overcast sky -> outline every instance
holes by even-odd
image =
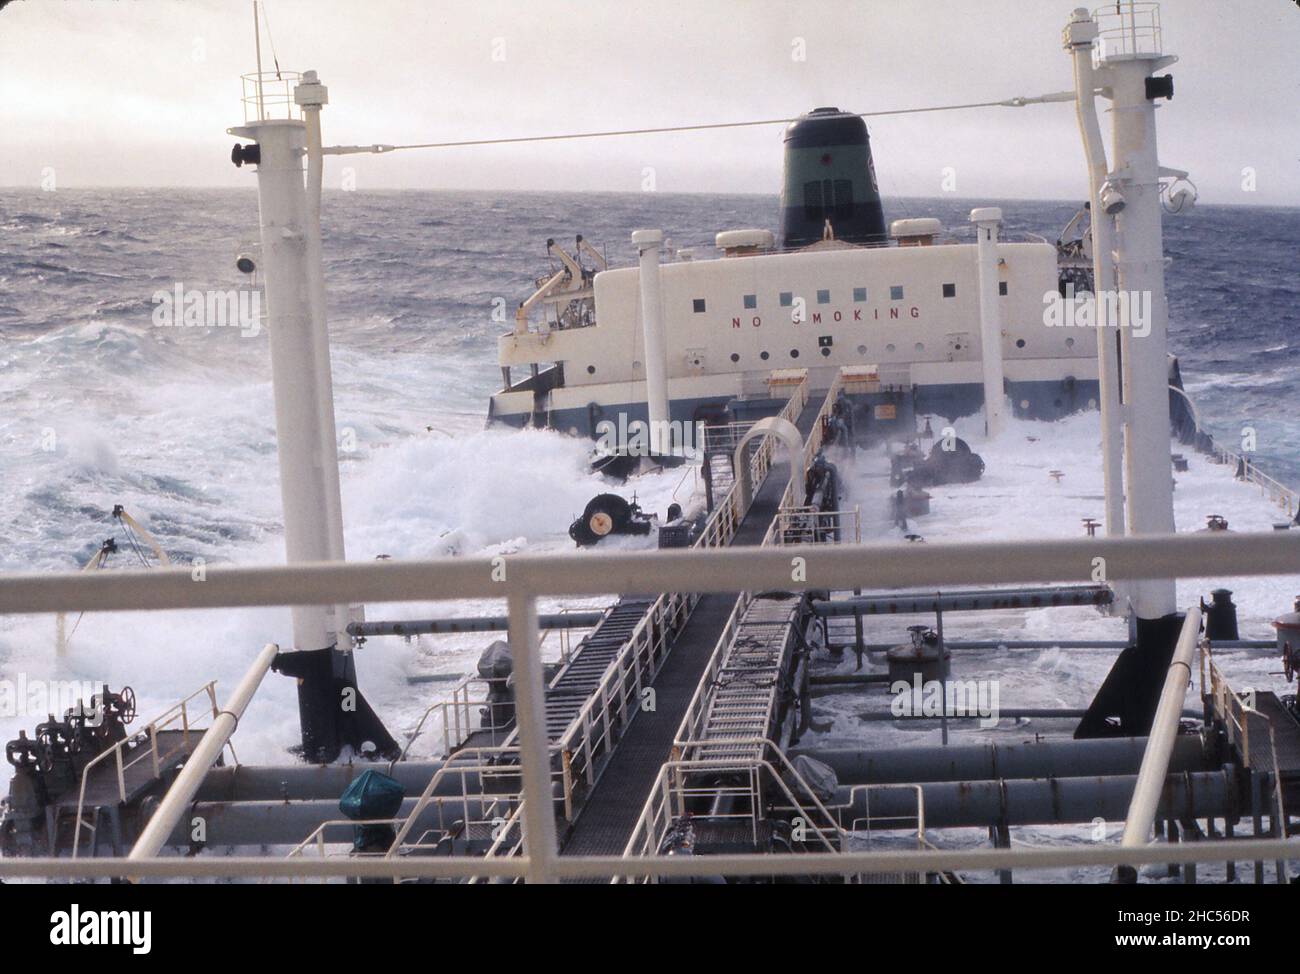
[[[268,0],[270,39],[263,35],[264,68],[272,68],[271,43],[284,70],[318,69],[331,94],[324,121],[326,143],[418,142],[785,117],[822,105],[866,111],[995,99],[1065,90],[1073,82],[1059,36],[1074,3],[1051,0],[708,0],[495,2],[491,0]],[[227,128],[242,121],[239,75],[254,68],[252,3],[240,0],[17,0],[0,12],[0,185],[39,186],[43,171],[52,170],[59,186],[250,186],[249,177],[230,166]],[[1161,6],[1166,52],[1177,54],[1175,99],[1159,112],[1162,163],[1190,171],[1204,202],[1300,204],[1300,10],[1294,0],[1169,0]],[[780,126],[524,146],[427,150],[330,160],[326,185],[338,186],[345,166],[354,167],[357,188],[639,190],[649,168],[659,191],[777,192],[780,167]],[[942,196],[944,169],[953,169],[956,196],[1077,198],[1085,175],[1072,106],[1061,104],[869,120],[881,190],[888,195]],[[1247,168],[1254,170],[1254,192],[1242,188]]]

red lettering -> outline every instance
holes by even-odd
[[[821,323],[821,312],[815,312],[812,316],[812,323]]]
[[[833,320],[837,322],[842,321],[842,316],[841,312],[837,310],[833,315]]]
[[[910,310],[910,316],[913,318],[919,318],[919,308],[913,305]]]
[[[761,316],[753,316],[752,323],[753,327],[761,327]]]
[[[861,321],[861,316],[860,309],[854,309],[853,315],[854,315],[853,321]]]
[[[889,317],[892,319],[897,319],[899,316],[899,310],[897,307],[889,309]]]
[[[739,317],[732,317],[732,328],[741,328],[741,322]]]

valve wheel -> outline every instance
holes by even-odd
[[[123,724],[128,724],[133,721],[137,713],[136,706],[136,696],[133,689],[129,686],[124,686],[119,695],[121,702],[121,720]]]

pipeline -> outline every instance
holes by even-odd
[[[1098,818],[1115,823],[1123,819],[1138,779],[1134,775],[1029,779],[1004,779],[922,783],[926,828],[990,827],[1086,823]],[[1237,770],[1227,765],[1221,771],[1177,774],[1167,778],[1159,794],[1158,813],[1161,818],[1187,819],[1222,818],[1235,821],[1240,817],[1240,792]],[[914,828],[917,814],[915,793],[908,788],[853,786],[837,788],[835,800],[846,828],[856,819],[870,819],[872,828]]]
[[[849,599],[817,601],[812,604],[813,613],[825,617],[966,611],[981,611],[1020,608],[1034,608],[1109,604],[1113,599],[1111,588],[1103,585],[1060,585],[997,590],[966,590],[951,592],[880,594],[866,595]]]
[[[872,750],[797,748],[786,752],[788,757],[808,756],[831,767],[841,784],[914,783],[971,780],[1083,777],[1136,774],[1147,742],[1146,737],[965,746],[896,748]],[[1176,741],[1169,770],[1179,773],[1211,771],[1217,766],[1206,755],[1199,736],[1182,734]]]

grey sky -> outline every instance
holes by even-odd
[[[708,0],[500,2],[269,0],[267,15],[282,69],[317,68],[332,97],[324,118],[326,143],[416,142],[782,117],[827,104],[858,111],[984,100],[1067,89],[1072,79],[1059,34],[1074,4],[1066,0],[823,0]],[[239,0],[20,0],[0,13],[0,185],[37,186],[49,167],[62,187],[93,185],[249,186],[249,180],[230,165],[227,127],[241,122],[239,75],[254,64],[251,3]],[[1205,202],[1300,204],[1300,10],[1292,0],[1168,0],[1161,6],[1166,51],[1177,54],[1175,99],[1159,113],[1163,163],[1190,170]],[[338,185],[344,165],[354,167],[357,187],[638,190],[648,166],[660,191],[777,192],[780,162],[780,127],[753,129],[524,146],[419,151],[329,161],[327,185]],[[1072,106],[1050,105],[869,120],[881,187],[887,195],[940,195],[943,169],[953,168],[960,197],[1077,197],[1084,175]],[[1255,192],[1241,188],[1246,167],[1255,170]],[[806,61],[791,56],[798,38],[806,45]],[[271,67],[270,44],[264,35],[264,67]]]

